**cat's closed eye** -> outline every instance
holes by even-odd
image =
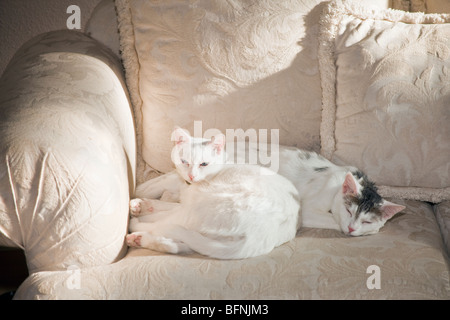
[[[182,164],[187,165],[189,165],[189,162],[183,159],[181,159]]]
[[[348,208],[346,209],[350,216],[351,217],[352,217],[352,213],[351,212]]]
[[[208,164],[210,163],[204,162],[199,165],[202,167],[208,166]]]
[[[370,224],[373,222],[369,221],[362,221],[363,224]]]

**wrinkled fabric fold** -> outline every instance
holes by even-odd
[[[124,240],[127,230],[129,196],[134,190],[135,165],[136,153],[133,116],[126,91],[120,64],[109,50],[80,32],[58,31],[39,36],[26,44],[17,52],[0,80],[0,155],[4,160],[0,165],[0,244],[19,247],[24,249],[30,273],[51,270],[65,270],[72,266],[82,267],[109,264],[124,256],[126,248]]]

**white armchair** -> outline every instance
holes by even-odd
[[[234,261],[215,260],[196,255],[177,255],[163,254],[144,249],[127,249],[124,239],[127,232],[129,199],[134,195],[136,180],[145,180],[142,123],[151,124],[153,120],[151,112],[132,107],[128,95],[132,75],[128,74],[128,90],[120,61],[115,22],[110,17],[115,14],[113,1],[103,1],[96,12],[98,21],[104,19],[106,31],[93,21],[88,27],[88,34],[112,46],[112,51],[87,35],[73,31],[58,31],[42,35],[26,44],[17,52],[0,81],[0,245],[22,248],[25,253],[30,274],[15,294],[16,299],[406,299],[450,299],[448,222],[450,218],[450,201],[433,204],[415,199],[394,199],[408,208],[388,222],[379,234],[357,238],[347,237],[336,230],[302,229],[295,239],[264,256]],[[301,137],[287,136],[294,141],[312,141],[311,146],[319,147],[320,105],[320,85],[316,52],[312,44],[317,44],[318,17],[324,4],[320,0],[298,1],[300,24],[308,24],[308,33],[301,31],[308,46],[305,54],[282,66],[285,70],[261,78],[262,85],[271,86],[280,79],[293,85],[283,89],[283,94],[302,94],[315,105],[292,103],[292,114],[309,115]],[[254,95],[266,92],[255,84],[255,89],[241,90],[232,102],[253,101]],[[225,76],[209,83],[222,93],[235,88]],[[165,152],[162,148],[153,153],[150,144],[145,146],[148,157]],[[172,109],[168,114],[192,117],[184,110]],[[296,126],[291,117],[284,117],[284,124]],[[297,81],[309,82],[300,90],[296,87]],[[293,42],[300,55],[303,43]],[[186,58],[186,64],[194,74],[196,70]],[[166,165],[164,157],[154,161]],[[135,95],[133,105],[140,102]],[[237,128],[242,119],[235,119]],[[271,97],[271,103],[276,103],[278,99]],[[162,52],[155,49],[155,57]]]

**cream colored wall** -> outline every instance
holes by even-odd
[[[426,8],[427,12],[434,13],[450,13],[450,0],[427,0],[426,3]]]
[[[50,31],[62,29],[66,29],[66,21],[72,15],[65,12],[70,5],[77,5],[80,9],[81,27],[80,31],[83,31],[91,12],[101,0],[0,0],[0,74],[2,74],[6,66],[18,48],[28,40],[39,34]]]

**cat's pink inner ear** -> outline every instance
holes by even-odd
[[[358,193],[358,189],[357,184],[353,175],[349,172],[348,172],[345,177],[345,179],[342,185],[342,191],[344,195],[358,196],[357,195]]]
[[[172,132],[171,141],[173,141],[177,144],[181,144],[190,140],[190,136],[189,135],[184,129],[178,127]]]
[[[391,218],[397,213],[405,209],[406,208],[405,206],[396,204],[385,200],[382,206],[381,207],[382,215],[383,219],[387,220]]]
[[[218,134],[212,138],[212,143],[217,154],[220,154],[224,148],[226,139],[225,140],[225,135],[221,134]]]

